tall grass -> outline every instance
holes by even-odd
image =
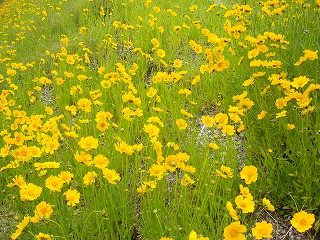
[[[4,216],[4,227],[0,229],[0,237],[4,239],[204,239],[258,239],[275,237],[276,227],[264,222],[265,218],[260,212],[275,212],[306,237],[312,239],[319,229],[319,130],[319,59],[319,2],[289,1],[244,2],[219,4],[209,1],[196,2],[148,0],[144,2],[132,0],[115,1],[81,0],[46,1],[24,0],[20,1],[4,1],[0,7],[0,87],[1,91],[0,112],[0,150],[1,204],[0,215]]]

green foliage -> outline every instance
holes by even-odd
[[[308,232],[310,240],[319,228],[320,186],[319,138],[320,134],[318,93],[320,89],[318,52],[320,47],[320,38],[317,30],[320,25],[319,8],[315,2],[292,1],[251,3],[247,5],[225,3],[225,5],[207,1],[190,2],[181,0],[176,1],[96,0],[0,1],[0,176],[1,198],[0,217],[4,215],[0,230],[0,238],[41,239],[40,233],[49,233],[52,239],[160,239],[165,236],[177,239],[191,239],[196,234],[215,239],[228,238],[226,227],[238,218],[247,228],[248,238],[257,220],[260,209],[270,210],[261,200],[266,197],[271,200],[278,214],[291,220],[294,213],[304,210],[316,217]],[[44,202],[52,206],[50,216],[40,213],[39,206]],[[42,189],[40,193],[35,193],[36,186],[26,193],[27,184],[34,184]],[[258,170],[258,176],[253,172],[245,173],[245,165]],[[253,203],[255,211],[246,212],[244,208]],[[228,201],[234,205],[233,213],[226,205]],[[249,201],[239,205],[239,196]],[[56,183],[50,182],[50,177],[56,178]],[[70,179],[62,178],[63,174],[69,175]]]

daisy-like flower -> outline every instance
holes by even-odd
[[[226,206],[227,209],[229,214],[232,218],[233,219],[237,221],[239,220],[238,216],[237,215],[237,211],[233,208],[233,204],[229,201],[227,201]]]
[[[150,173],[150,176],[156,176],[159,180],[162,179],[164,172],[165,174],[165,170],[166,170],[164,165],[158,164],[153,164],[149,169]]]
[[[150,87],[146,94],[147,96],[147,97],[151,98],[155,96],[157,93],[157,89],[156,89],[152,87]]]
[[[310,229],[315,221],[315,217],[314,214],[310,214],[304,211],[300,211],[300,212],[294,214],[294,215],[291,221],[290,222],[295,229],[299,232],[301,233],[306,231]]]
[[[101,154],[99,154],[92,160],[94,161],[94,165],[98,168],[102,169],[107,167],[109,163],[109,159]]]
[[[213,143],[209,143],[208,146],[210,149],[215,150],[219,149],[219,146],[217,144]]]
[[[152,124],[145,124],[143,130],[147,133],[149,137],[158,137],[159,135],[160,129],[156,126]]]
[[[209,239],[208,237],[204,237],[200,235],[200,237],[198,237],[196,232],[193,230],[192,230],[189,235],[188,238],[188,240],[209,240]]]
[[[40,221],[42,219],[49,219],[53,212],[53,210],[52,206],[44,201],[43,201],[37,205],[35,211],[34,210],[35,216],[31,218],[31,222],[36,223]]]
[[[80,194],[77,190],[73,189],[70,189],[63,194],[64,195],[65,195],[67,201],[67,205],[75,206],[78,202],[79,204],[80,198]]]
[[[233,178],[233,170],[229,167],[225,167],[227,166],[222,165],[220,169],[221,170],[216,170],[216,172],[220,177],[225,178]]]
[[[268,211],[275,211],[275,208],[270,201],[271,200],[266,199],[268,198],[263,198],[262,202],[265,207]]]
[[[214,124],[215,123],[215,119],[213,117],[209,116],[202,116],[202,117],[201,119],[203,124],[207,127],[212,127]]]
[[[57,176],[64,182],[62,183],[66,183],[69,184],[74,176],[71,172],[67,171],[64,171],[62,172]]]
[[[224,229],[224,240],[244,240],[246,239],[244,234],[242,233],[245,233],[247,229],[244,225],[241,225],[239,221],[232,223]]]
[[[246,184],[250,184],[257,181],[258,174],[258,170],[255,166],[251,165],[249,166],[245,166],[240,173],[241,180],[242,179],[244,179]]]
[[[166,54],[164,50],[162,49],[158,49],[157,52],[157,56],[161,58],[165,57]]]
[[[187,186],[189,184],[193,184],[195,181],[192,179],[191,178],[188,174],[185,174],[183,178],[180,183],[182,184],[180,185]]]
[[[45,182],[45,187],[51,190],[51,191],[55,191],[60,192],[62,187],[63,187],[64,182],[60,177],[56,176],[51,176],[47,178]]]
[[[120,176],[115,170],[111,170],[111,169],[106,168],[104,169],[103,170],[103,174],[104,178],[106,178],[107,179],[109,183],[114,184],[116,184],[115,180],[116,181],[120,181],[121,177]]]
[[[246,197],[242,195],[240,195],[235,198],[235,202],[238,208],[242,210],[242,213],[250,213],[254,211],[254,207],[255,205],[253,199],[250,197]]]
[[[20,195],[21,201],[29,200],[32,201],[36,199],[41,195],[42,189],[42,188],[32,183],[28,183],[30,184],[27,184],[20,189]]]
[[[180,118],[181,119],[177,119],[176,121],[177,127],[178,125],[179,130],[185,130],[186,129],[188,125],[186,121],[185,120]]]
[[[52,239],[49,234],[45,234],[40,232],[39,234],[35,236],[36,238],[36,240],[51,240]]]
[[[86,186],[88,186],[95,182],[95,177],[96,179],[97,175],[93,170],[92,172],[88,172],[83,178],[83,181]]]
[[[221,128],[228,123],[228,115],[227,115],[223,113],[218,113],[215,117],[214,119],[217,124],[218,127]]]
[[[8,184],[7,187],[12,187],[17,186],[21,188],[25,187],[26,185],[26,183],[22,175],[17,175],[12,179],[13,183]]]
[[[294,77],[293,82],[289,83],[292,84],[290,85],[297,89],[300,88],[301,88],[307,84],[310,80],[310,79],[305,76],[300,76],[295,78]]]
[[[181,68],[182,66],[182,61],[179,59],[175,59],[173,62],[173,66],[176,68]]]
[[[263,222],[257,222],[255,227],[252,230],[252,234],[256,239],[271,238],[272,238],[272,235],[273,227],[271,223],[267,223],[266,221],[261,221]]]
[[[89,151],[90,150],[98,147],[98,140],[95,138],[91,136],[89,136],[85,138],[82,137],[78,143],[80,147],[86,151]]]

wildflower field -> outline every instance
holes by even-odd
[[[279,217],[290,226],[290,231],[302,235],[302,239],[316,239],[320,226],[320,114],[319,110],[320,70],[318,55],[320,47],[320,1],[290,0],[240,1],[130,0],[1,0],[0,6],[0,239],[80,239],[148,239],[152,240],[187,239],[235,240],[252,239],[293,239],[287,234],[280,236],[272,218]]]

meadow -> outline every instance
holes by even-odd
[[[124,0],[2,0],[0,9],[0,239],[35,239],[39,240],[62,239],[118,239],[195,240],[292,239],[289,231],[303,237],[299,239],[315,239],[320,227],[320,122],[319,101],[320,79],[318,54],[320,47],[320,1],[287,0],[244,1]],[[281,219],[290,228],[286,234],[280,235],[274,220]]]

